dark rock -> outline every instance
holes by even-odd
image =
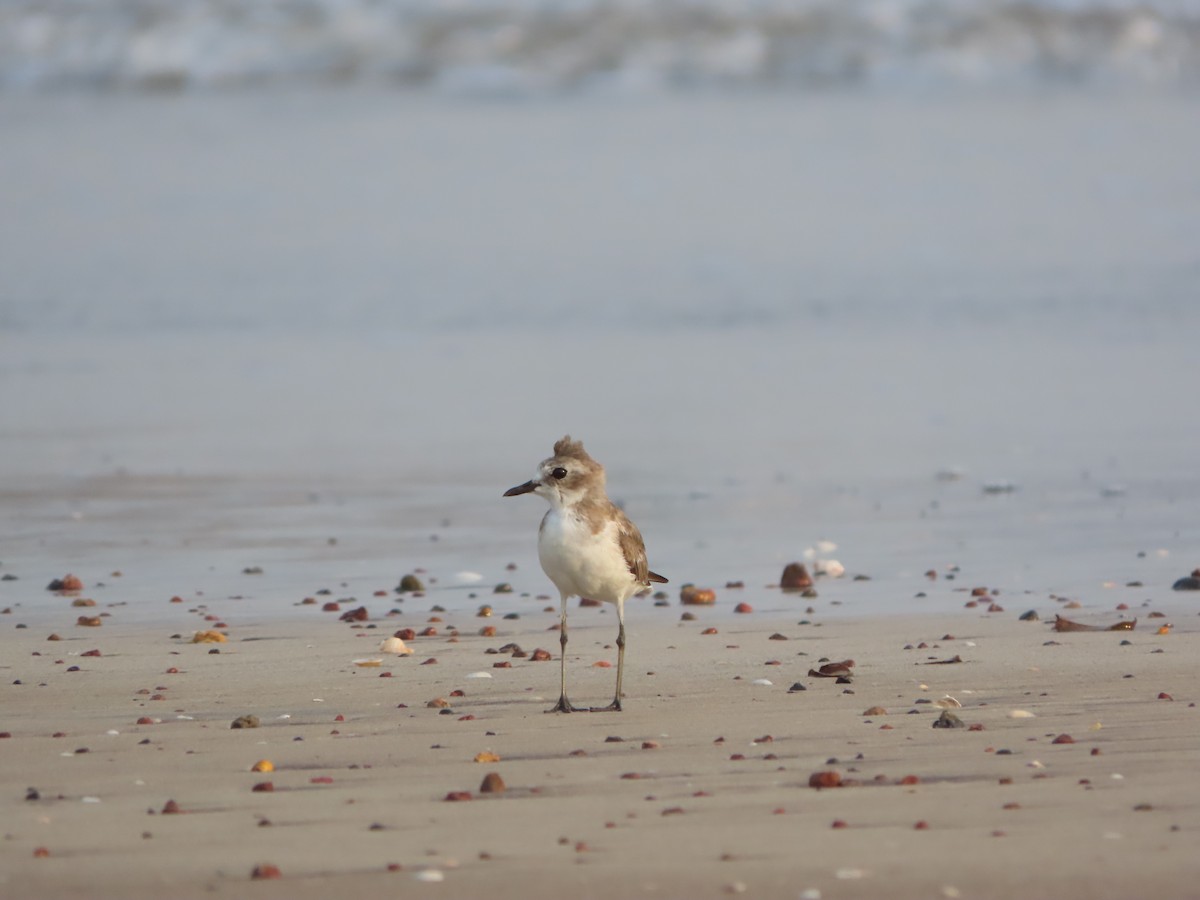
[[[938,719],[933,722],[932,727],[937,728],[963,728],[965,725],[960,718],[949,710],[944,710],[941,714]]]

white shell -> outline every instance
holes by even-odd
[[[814,563],[814,574],[837,578],[842,577],[845,572],[845,566],[836,560],[831,559],[829,560],[819,560]]]
[[[1014,719],[1027,718],[1031,718],[1035,717],[1035,714],[1026,710],[1019,709],[1015,709],[1008,712],[1008,717]]]
[[[399,637],[392,636],[382,641],[379,648],[380,652],[402,655],[407,655],[413,652]]]
[[[484,671],[475,671],[467,674],[465,677],[471,679],[489,679],[493,678],[492,673]]]

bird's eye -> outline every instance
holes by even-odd
[[[551,474],[556,480],[560,480],[566,477],[567,473],[566,469],[562,467],[557,467],[552,470]]]

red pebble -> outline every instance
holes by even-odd
[[[899,781],[899,785],[915,785],[920,783],[919,777],[915,775],[907,775]]]
[[[469,801],[473,799],[472,794],[467,791],[451,791],[445,796],[444,800],[448,802],[454,802]]]
[[[831,828],[836,829],[843,829],[849,827],[846,821],[839,819],[835,819],[831,824]]]
[[[334,722],[344,722],[345,718],[343,714],[337,714],[334,718]]]
[[[49,857],[50,853],[47,847],[36,847],[33,852],[33,858],[44,858]]]
[[[550,652],[541,648],[537,648],[532,653],[530,657],[532,661],[548,661],[552,659]]]
[[[165,674],[178,674],[180,670],[176,667],[169,667],[165,672]]]
[[[736,613],[749,613],[753,612],[753,607],[749,604],[745,602],[740,602],[735,606],[734,611]]]
[[[252,792],[274,792],[274,787],[273,782],[269,781],[256,783],[252,788]]]
[[[136,724],[141,725],[147,725],[154,724],[154,720],[149,717],[144,716],[138,718]]]
[[[842,778],[839,772],[835,771],[822,771],[811,774],[809,780],[809,786],[815,788],[832,788],[841,786],[842,782]]]
[[[1053,739],[1052,744],[1071,744],[1075,742],[1073,738],[1068,734],[1063,733]]]
[[[437,629],[432,626],[428,626],[420,632],[420,636],[426,637],[429,636],[436,636],[438,633]]]
[[[278,879],[282,877],[282,873],[278,867],[272,864],[261,864],[254,867],[251,874],[251,878],[255,880]]]
[[[311,784],[332,784],[334,779],[330,776],[315,776],[309,779]]]
[[[410,641],[416,638],[416,632],[410,628],[405,628],[399,630],[394,633],[394,636],[404,641]]]
[[[162,814],[177,814],[182,813],[178,803],[172,799],[167,801],[161,811]]]
[[[323,612],[336,612],[340,610],[340,604],[334,601],[330,601],[325,603],[322,607]]]
[[[80,654],[83,657],[102,657],[101,651],[97,649],[86,651]]]
[[[1165,692],[1161,692],[1157,695],[1157,699],[1162,700],[1173,701],[1173,697],[1169,694]]]
[[[512,666],[511,662],[507,661],[501,661],[493,664],[493,668],[511,668]]]
[[[919,820],[914,825],[914,830],[927,830],[929,827],[928,823],[924,820]]]
[[[708,635],[717,634],[718,630],[714,627],[708,627],[700,633],[703,635]]]
[[[431,657],[419,664],[422,665],[426,665],[437,664],[437,659]]]

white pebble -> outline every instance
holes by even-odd
[[[454,576],[457,581],[464,583],[476,583],[483,580],[483,575],[479,573],[471,571],[460,571]]]
[[[444,874],[441,870],[435,869],[423,869],[414,873],[414,878],[419,881],[430,883],[439,883],[444,881]]]
[[[102,800],[98,797],[92,796],[85,796],[81,798],[81,802],[86,803],[100,803]]]
[[[493,678],[492,673],[485,671],[475,671],[467,674],[465,677],[469,679],[489,679]]]
[[[759,679],[755,679],[752,683],[753,685],[766,686],[772,686],[774,682],[764,678]]]
[[[120,734],[119,730],[111,729],[106,731],[106,735],[113,736],[117,736]]]
[[[864,870],[855,868],[842,868],[835,871],[835,877],[841,880],[854,880],[863,878],[867,874]]]
[[[1033,760],[1026,765],[1029,767],[1037,769],[1041,769],[1045,768],[1044,764],[1038,760]]]
[[[1123,780],[1124,776],[1119,773],[1112,773],[1109,777],[1113,780]]]
[[[1026,710],[1019,709],[1009,710],[1008,717],[1015,719],[1028,718],[1032,718],[1036,716],[1033,713]]]

